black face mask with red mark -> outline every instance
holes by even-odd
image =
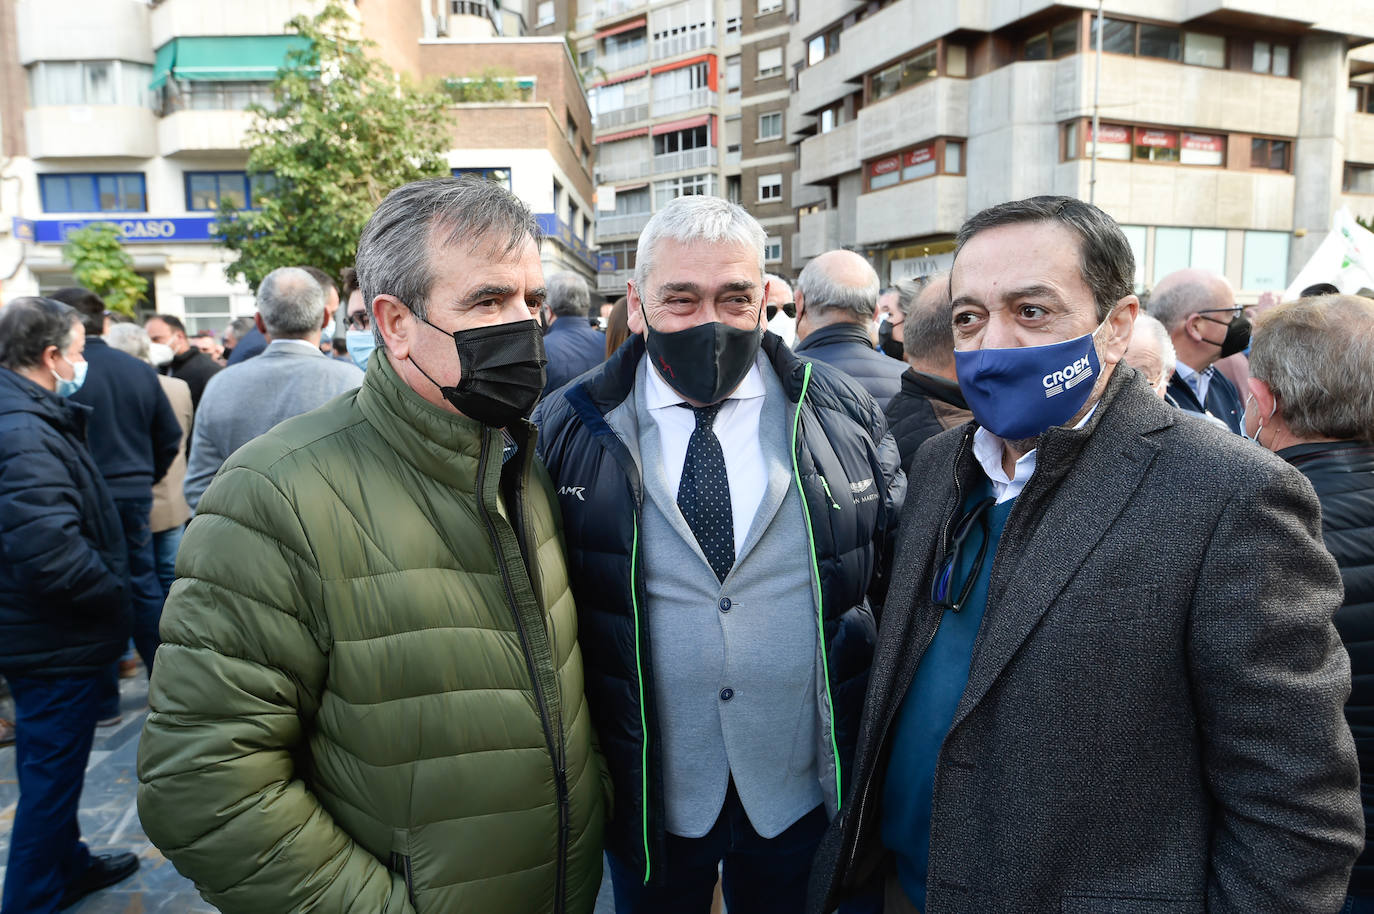
[[[744,330],[718,322],[710,322],[676,332],[660,333],[649,325],[646,310],[645,321],[648,331],[646,349],[652,363],[669,386],[686,399],[702,404],[714,404],[725,398],[738,387],[752,366],[762,341],[763,329],[757,322],[754,328]]]

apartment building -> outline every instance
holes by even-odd
[[[247,104],[270,100],[269,84],[298,38],[283,33],[291,16],[316,12],[321,0],[242,0],[231,5],[182,0],[0,0],[0,260],[3,299],[50,290],[73,281],[60,249],[69,231],[100,220],[118,226],[137,270],[150,281],[149,308],[185,316],[190,330],[221,329],[233,317],[254,313],[253,298],[245,284],[228,282],[223,272],[230,255],[213,245],[215,213],[223,199],[250,210],[263,184],[245,173],[244,133],[250,122]],[[377,43],[377,52],[393,69],[446,84],[454,97],[449,165],[454,174],[475,173],[503,183],[533,207],[547,236],[540,254],[547,270],[570,269],[594,276],[591,115],[571,54],[562,38],[526,36],[521,14],[481,0],[358,0],[351,6],[362,33]],[[462,88],[472,81],[494,79],[506,88],[497,101],[468,102]]]
[[[1244,301],[1283,288],[1321,242],[1342,204],[1363,216],[1374,214],[1374,58],[1365,46],[1374,40],[1374,4],[1325,0],[1281,4],[1262,0],[1106,0],[1101,54],[1096,53],[1094,4],[965,0],[800,0],[789,51],[800,62],[784,124],[800,162],[792,202],[798,220],[793,253],[798,265],[832,247],[850,247],[868,256],[886,282],[949,266],[956,230],[968,215],[997,202],[1050,192],[1092,199],[1121,222],[1137,256],[1137,288],[1146,289],[1179,267],[1204,267],[1227,275]]]

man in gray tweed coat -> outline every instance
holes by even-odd
[[[956,366],[975,421],[929,440],[916,454],[849,790],[816,859],[808,908],[823,913],[847,897],[882,895],[887,914],[1050,914],[1336,914],[1363,837],[1356,755],[1341,709],[1349,690],[1349,662],[1331,622],[1342,595],[1336,565],[1322,545],[1317,500],[1303,476],[1257,446],[1160,402],[1135,370],[1121,363],[1137,310],[1131,249],[1116,224],[1099,209],[1067,197],[1041,197],[996,206],[973,217],[960,232],[951,281]]]

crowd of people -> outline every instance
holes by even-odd
[[[205,334],[164,313],[131,322],[84,288],[11,300],[0,311],[0,665],[13,697],[19,791],[0,911],[52,912],[135,872],[134,854],[87,850],[76,815],[95,728],[120,720],[119,676],[149,675],[149,710],[139,749],[138,813],[147,836],[222,911],[591,912],[607,866],[618,914],[705,914],[720,897],[731,914],[1374,912],[1374,851],[1366,851],[1374,771],[1374,300],[1326,291],[1259,309],[1241,307],[1225,277],[1188,269],[1161,279],[1141,305],[1129,243],[1105,212],[1070,197],[1038,197],[989,207],[962,226],[951,270],[884,287],[866,259],[842,249],[811,259],[793,284],[763,271],[765,232],[743,208],[716,197],[683,197],[658,210],[641,235],[628,295],[595,311],[585,279],[542,271],[535,217],[501,185],[440,178],[392,190],[364,228],[353,267],[336,279],[310,266],[280,266],[257,283],[255,316]]]

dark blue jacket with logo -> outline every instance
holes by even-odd
[[[644,491],[634,458],[604,417],[631,396],[637,368],[645,350],[643,339],[634,335],[601,366],[541,402],[532,419],[540,428],[538,452],[559,490],[572,586],[577,605],[588,702],[614,784],[614,811],[606,836],[607,848],[654,883],[662,876],[665,847],[663,784],[649,642],[653,635],[638,607],[643,599],[643,556],[637,545]],[[799,557],[819,578],[821,601],[816,613],[823,635],[836,750],[844,795],[847,785],[876,633],[876,611],[886,586],[888,550],[906,488],[896,447],[876,402],[856,383],[831,367],[797,358],[776,335],[766,333],[762,347],[787,395],[794,442],[794,467],[807,513],[812,555]]]
[[[119,515],[103,480],[84,444],[88,408],[64,399],[9,370],[0,367],[0,672],[33,676],[87,675],[119,659],[131,629],[126,549]]]

